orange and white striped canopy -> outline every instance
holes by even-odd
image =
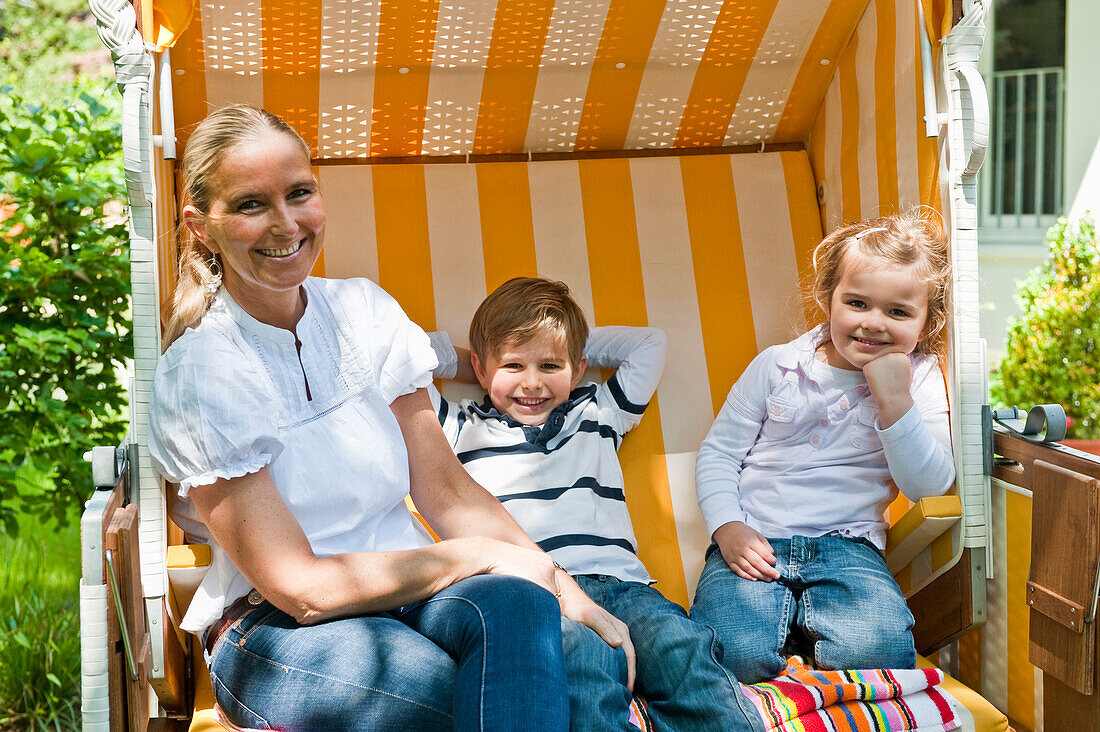
[[[299,130],[321,159],[455,155],[486,155],[806,143],[826,106],[853,108],[856,86],[871,84],[877,103],[860,102],[860,124],[876,124],[872,109],[895,97],[894,83],[919,66],[917,0],[353,0],[194,0],[154,0],[144,20],[147,39],[172,47],[177,127],[180,141],[207,110],[231,102],[248,102],[279,114]],[[906,117],[905,137],[911,137],[922,94],[913,74],[896,89],[898,124]],[[943,17],[934,0],[924,0],[930,18]]]

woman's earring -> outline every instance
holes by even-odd
[[[217,258],[212,256],[207,264],[210,275],[204,284],[204,288],[209,295],[215,294],[221,285],[222,281],[222,268]]]

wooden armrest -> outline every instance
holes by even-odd
[[[895,574],[906,566],[925,548],[954,525],[962,516],[961,499],[956,494],[922,498],[903,516],[887,530],[887,565],[890,572]]]

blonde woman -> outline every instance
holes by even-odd
[[[588,624],[613,644],[629,644],[624,626],[591,603],[561,600],[561,585],[572,580],[527,538],[496,500],[465,474],[445,440],[426,393],[436,361],[426,336],[379,287],[366,280],[323,280],[308,277],[322,248],[326,217],[305,142],[279,118],[256,108],[236,106],[215,111],[193,131],[183,161],[184,193],[181,274],[151,401],[150,450],[158,470],[179,488],[172,515],[194,540],[212,544],[215,560],[181,625],[202,637],[218,704],[240,726],[280,729],[511,730],[568,728],[568,705],[560,631],[561,613]],[[405,506],[409,494],[443,541],[434,544]]]

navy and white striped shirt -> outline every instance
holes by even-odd
[[[552,411],[542,426],[525,426],[495,409],[487,396],[480,403],[467,399],[458,404],[444,400],[434,388],[428,388],[444,431],[460,461],[474,479],[496,496],[529,536],[571,574],[606,574],[624,581],[652,582],[637,554],[635,540],[625,500],[623,473],[616,453],[624,435],[639,423],[659,381],[666,357],[666,338],[660,329],[613,326],[592,329],[586,350],[590,366],[618,369],[604,384],[588,383],[575,388],[567,400]]]

